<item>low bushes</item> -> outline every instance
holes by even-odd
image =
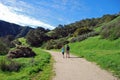
[[[79,35],[85,34],[90,32],[94,30],[87,28],[89,27],[81,27],[83,28],[79,28],[74,32],[73,36],[75,36],[75,37]]]
[[[0,68],[2,71],[6,71],[10,72],[15,71],[19,71],[21,67],[21,64],[17,62],[9,60],[2,59],[0,62]]]
[[[120,38],[120,16],[118,17],[112,21],[103,26],[101,33],[102,38],[111,39],[109,40],[114,40]]]
[[[8,53],[9,48],[1,41],[0,42],[0,55],[4,55]]]
[[[70,42],[66,39],[68,38],[63,38],[56,40],[52,40],[48,41],[44,46],[43,44],[43,47],[49,50],[52,49],[61,49],[59,48],[63,47],[61,46],[66,44]]]
[[[70,42],[77,42],[78,40],[78,42],[88,38],[89,37],[95,36],[99,34],[98,32],[88,32],[90,33],[85,33],[87,34],[80,35],[76,37],[72,38]]]

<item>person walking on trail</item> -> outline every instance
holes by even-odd
[[[62,47],[62,53],[64,59],[64,54],[65,50],[64,45]]]
[[[70,58],[70,52],[69,54],[70,48],[68,44],[66,47],[66,58]]]

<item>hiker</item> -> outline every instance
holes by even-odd
[[[66,58],[70,58],[70,52],[69,54],[70,48],[68,44],[66,47]]]
[[[64,44],[62,47],[62,53],[64,59],[64,51],[65,53]]]

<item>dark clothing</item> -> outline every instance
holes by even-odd
[[[69,55],[70,48],[68,44],[66,47],[66,58],[70,58],[70,53]]]
[[[70,49],[69,45],[68,47],[67,45],[66,50],[69,51]]]
[[[61,53],[64,55],[64,52]]]

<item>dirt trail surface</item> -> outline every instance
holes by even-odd
[[[86,59],[81,58],[71,55],[71,57],[69,58],[63,58],[61,53],[59,52],[48,51],[53,57],[55,60],[54,68],[55,70],[56,75],[55,76],[53,79],[54,80],[119,80],[115,77],[111,75],[113,74],[107,72],[107,71],[101,69],[96,65],[92,63],[85,60]]]

